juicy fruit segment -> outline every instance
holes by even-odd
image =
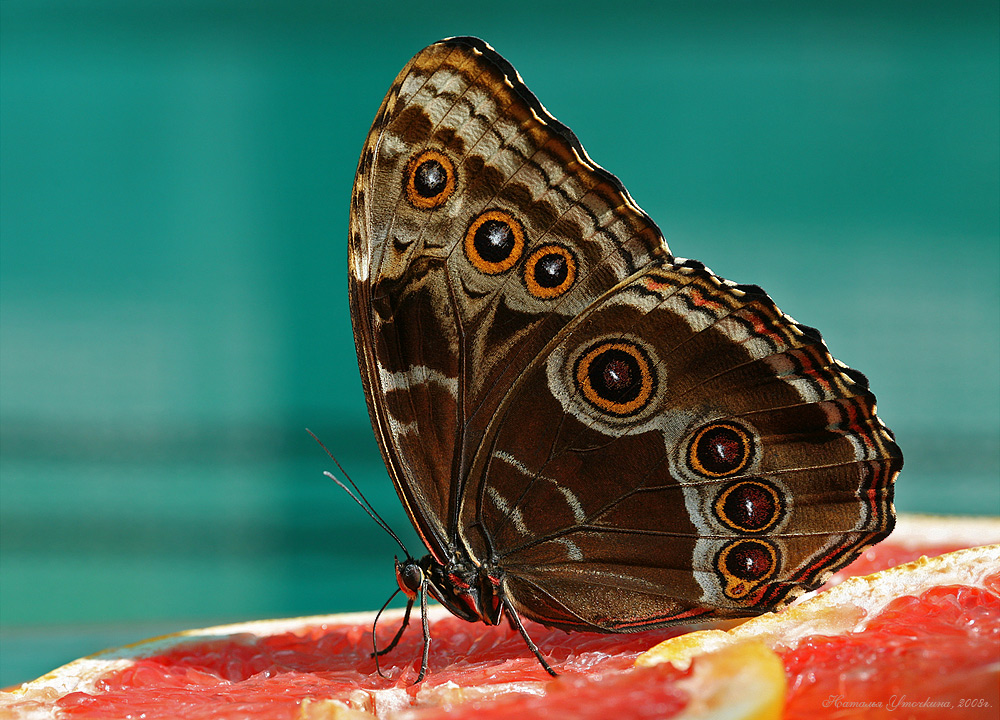
[[[681,667],[709,652],[751,640],[763,641],[780,655],[790,683],[785,718],[813,718],[822,713],[832,717],[854,714],[866,717],[938,717],[950,710],[962,710],[960,717],[997,717],[1000,707],[1000,546],[987,546],[922,560],[870,576],[855,578],[804,601],[785,612],[757,617],[730,631],[700,631],[670,640],[644,654],[636,661],[640,667],[666,661]]]
[[[544,694],[522,693],[489,701],[474,701],[457,704],[446,703],[405,714],[408,720],[443,720],[447,718],[475,718],[479,720],[504,720],[521,717],[545,717],[551,720],[579,720],[614,717],[620,720],[654,720],[678,717],[690,700],[688,693],[683,690],[681,684],[690,674],[669,666],[643,669],[641,673],[623,672],[585,676],[564,676],[546,685]]]
[[[916,597],[900,597],[893,601],[860,632],[837,636],[812,635],[802,639],[794,650],[779,652],[790,677],[798,680],[789,696],[786,718],[813,718],[817,709],[826,706],[834,708],[862,707],[868,717],[937,717],[953,708],[960,711],[965,700],[963,717],[997,717],[1000,712],[1000,572],[986,578],[987,587],[950,586],[934,588]],[[833,671],[820,674],[810,672],[817,666]]]
[[[490,703],[473,703],[450,707],[429,708],[408,713],[407,720],[443,720],[447,718],[474,717],[478,720],[506,720],[519,717],[544,717],[548,720],[581,720],[614,718],[618,720],[694,720],[700,718],[720,720],[776,720],[781,717],[786,689],[784,669],[778,656],[761,643],[747,642],[699,657],[689,670],[681,671],[668,664],[638,668],[632,671],[563,678],[549,683],[547,695],[541,696],[524,694]]]

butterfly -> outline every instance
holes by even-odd
[[[431,45],[414,56],[396,78],[375,117],[358,165],[350,213],[349,291],[356,348],[371,421],[394,487],[429,554],[396,562],[397,585],[409,597],[404,622],[388,650],[397,643],[419,595],[425,646],[418,682],[426,674],[429,639],[425,607],[428,594],[464,620],[496,625],[506,616],[547,671],[555,674],[525,630],[522,617],[569,631],[632,632],[676,623],[759,614],[785,605],[888,535],[894,526],[893,486],[903,455],[877,414],[866,376],[833,359],[818,331],[783,314],[761,288],[721,279],[700,262],[672,256],[661,232],[616,177],[592,161],[573,132],[549,114],[506,60],[480,39],[458,36]]]

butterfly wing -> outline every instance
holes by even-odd
[[[370,416],[391,477],[413,523],[435,557],[442,562],[457,538],[459,501],[486,428],[515,380],[558,331],[610,288],[652,260],[670,256],[658,228],[632,201],[618,179],[592,163],[572,132],[549,115],[508,63],[485,43],[473,38],[455,38],[434,44],[417,54],[397,77],[378,112],[361,156],[353,192],[350,229],[350,290],[352,319]]]
[[[503,569],[505,591],[521,614],[541,622],[569,629],[631,630],[695,617],[741,615],[773,609],[823,580],[893,528],[892,489],[903,459],[891,435],[875,415],[875,400],[864,377],[833,359],[818,332],[784,316],[762,289],[722,281],[698,262],[654,261],[582,312],[528,368],[499,409],[476,459],[462,510],[463,535],[474,555]]]

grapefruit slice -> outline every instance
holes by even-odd
[[[762,642],[781,656],[789,683],[785,718],[844,717],[944,718],[947,711],[961,711],[954,717],[995,718],[1000,714],[1000,545],[990,545],[919,560],[867,576],[851,577],[833,588],[806,598],[784,611],[755,617],[728,631],[714,630],[696,631],[661,643],[637,659],[638,667],[669,663],[680,670],[703,655],[749,642]]]
[[[382,664],[386,678],[379,677],[370,658],[372,613],[247,623],[179,633],[74,661],[12,692],[0,693],[0,718],[201,717],[307,718],[352,717],[503,717],[523,713],[559,717],[556,712],[572,712],[571,717],[770,717],[783,703],[784,674],[791,679],[787,708],[805,707],[819,696],[808,696],[798,674],[838,680],[835,647],[793,657],[791,649],[762,634],[748,650],[745,637],[719,644],[720,654],[708,656],[700,646],[687,655],[700,657],[685,669],[668,664],[632,669],[636,658],[651,646],[693,628],[677,627],[628,635],[570,634],[526,622],[529,632],[561,675],[551,681],[513,629],[465,623],[438,607],[431,609],[431,667],[427,680],[414,687],[421,649],[419,622]],[[1000,521],[901,518],[897,532],[839,575],[843,577],[912,558],[1000,538]],[[897,578],[868,581],[875,589],[855,590],[862,599],[879,590],[890,605],[900,595],[920,603],[927,612],[918,622],[913,613],[893,616],[904,623],[934,625],[942,632],[956,630],[940,614],[941,606],[958,607],[956,623],[988,608],[998,588],[954,575],[963,592],[943,595],[937,581],[917,582],[910,568]],[[835,595],[826,623],[799,627],[800,639],[823,631],[836,638],[849,624],[831,625],[832,618],[857,612],[858,602]],[[392,637],[402,615],[398,612],[384,616],[378,630],[381,647]],[[941,646],[962,649],[968,638],[960,634]],[[809,717],[843,717],[816,705]],[[887,637],[899,632],[899,622],[881,628]],[[788,616],[808,604],[802,602],[777,617]],[[862,603],[861,609],[869,613],[875,606]],[[988,627],[976,615],[977,627]],[[862,644],[876,635],[862,635]],[[942,658],[943,668],[954,658]],[[817,597],[831,596],[839,587]]]
[[[294,718],[304,700],[334,700],[383,718],[414,705],[449,705],[468,700],[487,700],[510,693],[543,694],[550,679],[515,631],[506,625],[491,628],[461,621],[439,606],[430,608],[432,644],[428,679],[415,686],[423,638],[418,627],[409,629],[393,652],[380,660],[386,679],[378,675],[371,657],[373,613],[265,621],[183,632],[77,660],[7,695],[0,707],[16,708],[21,717],[51,717],[54,709],[67,718],[143,717],[148,718],[219,717]],[[564,632],[525,622],[530,635],[545,648],[550,663],[564,678],[627,671],[641,652],[664,639],[692,628],[678,627],[621,636]],[[393,636],[403,613],[384,614],[377,631],[383,648]]]

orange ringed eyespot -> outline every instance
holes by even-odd
[[[645,350],[635,343],[622,340],[599,342],[581,356],[576,364],[574,373],[577,386],[587,401],[599,410],[622,417],[636,414],[648,404],[655,390],[657,379],[651,360]]]
[[[735,600],[744,599],[754,590],[776,574],[780,565],[780,554],[776,546],[769,542],[753,539],[734,541],[724,545],[715,557],[715,569],[722,583],[722,588],[725,595]]]
[[[541,299],[551,299],[561,296],[572,286],[576,278],[577,264],[575,257],[569,249],[559,245],[549,244],[537,249],[530,254],[525,264],[523,280],[532,295]]]
[[[437,150],[427,149],[413,157],[407,164],[404,189],[407,199],[411,205],[421,209],[433,209],[443,204],[454,191],[456,179],[454,165],[448,157]]]
[[[754,456],[754,445],[752,436],[739,424],[727,422],[716,422],[701,428],[692,439],[688,449],[688,463],[693,471],[705,477],[718,478],[734,475],[744,470]]]
[[[463,247],[467,258],[476,269],[485,274],[492,275],[507,271],[515,265],[523,253],[525,242],[524,229],[518,220],[505,211],[495,209],[485,211],[475,218],[466,231],[463,242]]]
[[[760,478],[754,478],[731,483],[725,487],[713,503],[713,511],[719,521],[731,529],[746,533],[761,533],[772,529],[784,514],[784,502],[780,490],[770,482]]]

